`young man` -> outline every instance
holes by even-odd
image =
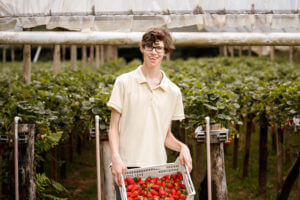
[[[169,31],[164,28],[153,28],[144,33],[140,46],[140,50],[143,55],[143,64],[133,71],[122,75],[117,78],[109,101],[107,105],[112,110],[111,115],[109,133],[109,141],[112,154],[112,171],[117,185],[121,186],[121,175],[125,173],[127,167],[140,167],[163,164],[167,163],[167,158],[165,146],[175,151],[181,152],[179,158],[182,164],[186,164],[190,172],[192,169],[192,161],[190,152],[187,146],[175,138],[171,132],[171,124],[172,120],[180,120],[184,119],[184,112],[181,93],[179,88],[167,78],[164,72],[160,70],[161,61],[174,47]]]

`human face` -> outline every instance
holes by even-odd
[[[163,58],[166,54],[165,53],[164,45],[163,41],[157,41],[150,47],[145,46],[144,49],[141,45],[140,49],[143,54],[144,64],[151,67],[159,67]]]

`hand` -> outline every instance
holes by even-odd
[[[115,183],[120,187],[122,186],[122,179],[121,175],[125,174],[126,170],[126,167],[120,157],[113,157],[112,160],[112,173],[114,176]]]
[[[189,148],[188,149],[187,145],[183,144],[181,147],[179,158],[180,162],[182,165],[186,165],[190,173],[192,170],[192,160]]]

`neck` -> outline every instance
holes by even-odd
[[[146,79],[160,79],[162,78],[162,74],[160,70],[160,66],[155,67],[151,67],[147,66],[144,62],[141,68],[144,75]]]

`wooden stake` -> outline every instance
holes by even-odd
[[[98,45],[95,46],[96,50],[95,58],[96,64],[96,69],[99,69],[100,67],[100,46]]]
[[[262,57],[262,49],[263,51],[262,47],[259,47],[259,49],[258,56],[261,57]]]
[[[54,45],[53,61],[53,71],[54,75],[58,74],[60,70],[60,45]]]
[[[30,84],[31,82],[31,46],[29,45],[24,45],[23,50],[23,82],[26,84]]]
[[[90,50],[89,54],[90,52],[88,60],[90,67],[90,68],[94,68],[94,62],[93,64],[94,60],[94,46],[92,46],[94,45],[90,46]]]
[[[238,46],[238,52],[240,58],[242,55],[242,46]]]
[[[293,60],[294,48],[295,47],[291,46],[289,48],[289,62],[292,63],[293,63]]]
[[[82,47],[82,68],[85,68],[86,67],[87,57],[87,48],[84,44]]]
[[[7,58],[6,54],[7,50],[6,47],[3,47],[2,61],[4,63],[6,63],[6,56]]]
[[[228,46],[225,46],[223,47],[224,55],[226,58],[228,55],[228,50],[227,52]]]
[[[14,62],[15,60],[15,53],[13,45],[11,48],[11,62]]]
[[[230,56],[233,57],[234,57],[234,51],[233,46],[230,46],[229,48]]]
[[[224,46],[219,46],[219,56],[224,56]]]
[[[251,46],[248,46],[248,56],[252,57],[250,56],[252,56]]]
[[[101,66],[104,65],[105,61],[105,56],[104,49],[104,45],[101,45],[100,48],[101,49],[100,56],[101,57],[100,60],[100,64]]]
[[[71,69],[73,70],[77,70],[77,49],[76,45],[71,45]]]
[[[270,51],[270,56],[271,60],[274,60],[275,54],[275,50],[274,46],[269,47],[271,48]]]

